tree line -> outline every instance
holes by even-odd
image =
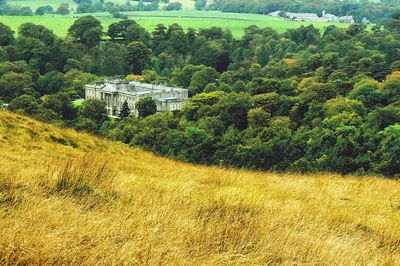
[[[399,1],[395,0],[369,1],[370,0],[356,1],[350,1],[346,0],[342,1],[318,0],[252,0],[248,1],[236,0],[215,0],[205,9],[213,10],[219,10],[223,12],[248,13],[267,14],[277,11],[301,13],[314,13],[321,15],[324,10],[328,13],[334,14],[337,16],[347,16],[349,15],[355,17],[356,21],[361,22],[364,17],[371,21],[377,23],[381,23],[389,18],[391,14],[396,13],[399,9]],[[204,9],[204,5],[200,4],[200,9]],[[202,3],[202,0],[195,0],[201,3]]]
[[[105,2],[103,0],[99,1],[85,0],[79,1],[75,1],[78,5],[75,11],[77,13],[85,13],[108,12],[112,14],[116,18],[126,18],[128,17],[120,12],[143,11],[149,11],[160,10],[160,3],[165,5],[161,8],[166,11],[181,10],[183,5],[179,2],[171,2],[168,0],[161,0],[154,1],[150,0],[142,1],[132,4],[129,0],[123,4],[120,4],[109,1]],[[12,5],[3,0],[0,0],[0,15],[15,16],[27,16],[51,14],[56,14],[65,15],[70,14],[73,10],[68,3],[62,3],[56,8],[50,5],[40,6],[34,12],[29,6],[24,6]]]
[[[28,23],[21,25],[16,38],[9,27],[0,23],[0,96],[11,110],[31,115],[37,119],[85,130],[187,162],[264,170],[305,172],[326,171],[347,174],[379,174],[398,177],[400,170],[400,15],[394,14],[384,27],[376,26],[369,30],[364,25],[354,24],[345,29],[330,25],[322,32],[311,25],[279,33],[270,28],[248,27],[242,39],[234,39],[230,31],[215,27],[200,30],[184,29],[178,24],[166,26],[159,24],[150,32],[132,20],[122,20],[111,25],[105,33],[100,22],[92,16],[81,17],[71,26],[67,38],[60,38],[44,27]],[[103,101],[91,100],[78,104],[72,100],[84,97],[83,85],[101,80],[103,76],[127,76],[151,83],[156,82],[189,89],[190,99],[180,111],[154,114],[154,103],[149,99],[144,99],[138,107],[140,117],[129,116],[127,110],[121,110],[120,119],[107,119]]]

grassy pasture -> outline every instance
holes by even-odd
[[[260,27],[271,27],[279,32],[283,32],[288,29],[300,27],[302,25],[309,25],[310,23],[288,21],[278,18],[263,15],[249,14],[224,13],[217,11],[152,11],[150,12],[128,12],[129,18],[135,20],[147,29],[151,31],[157,24],[162,23],[166,25],[177,23],[181,25],[186,29],[190,27],[197,29],[202,28],[208,28],[214,26],[219,26],[225,29],[230,29],[234,36],[238,38],[242,36],[245,28],[252,25],[256,25]],[[53,30],[58,36],[65,36],[69,27],[70,27],[77,16],[81,16],[83,14],[67,16],[52,15],[25,17],[19,16],[0,16],[0,22],[7,24],[16,32],[22,23],[28,22],[43,25]],[[107,13],[95,13],[94,15],[101,21],[105,29],[111,24],[119,20],[113,18]],[[320,23],[313,23],[317,27],[321,29],[334,23]],[[348,24],[335,23],[340,27],[347,27]]]
[[[64,3],[68,3],[70,7],[74,10],[76,9],[77,5],[76,1],[70,0],[8,0],[7,2],[13,5],[16,5],[29,7],[34,11],[39,7],[49,5],[53,7],[53,8],[57,8],[60,4]],[[174,2],[181,2],[184,10],[193,10],[194,8],[194,1],[190,0],[174,0]],[[126,3],[126,0],[109,0],[111,2],[118,4],[122,4]],[[138,2],[131,2],[133,5]],[[96,0],[91,1],[94,2],[98,0]],[[106,1],[104,2],[108,2],[108,0]]]
[[[301,175],[264,173],[213,167],[196,166],[170,160],[115,142],[108,141],[68,129],[48,125],[0,110],[0,265],[71,265],[284,265],[398,265],[400,258],[400,182],[374,177],[346,177],[330,174]]]

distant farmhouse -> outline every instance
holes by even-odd
[[[169,87],[162,85],[157,85],[138,82],[129,82],[125,80],[113,80],[85,86],[85,99],[97,99],[105,101],[108,116],[113,117],[117,117],[125,100],[127,102],[132,114],[138,115],[135,105],[139,100],[140,98],[147,97],[151,97],[156,103],[158,112],[180,110],[183,104],[188,98],[188,89]]]
[[[314,13],[296,13],[280,11],[276,11],[268,14],[268,15],[276,17],[283,17],[292,21],[309,22],[325,22],[346,23],[355,23],[354,17],[350,16],[346,16],[338,17],[335,15],[323,12],[321,17]]]

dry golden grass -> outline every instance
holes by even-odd
[[[0,265],[19,264],[130,264],[215,265],[230,264],[253,265],[267,264],[348,265],[395,265],[400,263],[400,185],[398,181],[375,178],[342,177],[335,175],[317,175],[305,176],[272,174],[194,166],[158,157],[139,150],[84,134],[40,123],[27,118],[0,111]]]

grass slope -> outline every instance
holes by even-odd
[[[228,263],[246,265],[276,264],[363,265],[394,265],[400,261],[400,182],[385,179],[345,177],[330,175],[302,176],[252,172],[190,165],[158,157],[143,151],[81,133],[48,125],[0,110],[0,265],[17,264],[127,264],[220,265]]]
[[[181,25],[186,29],[190,27],[197,29],[202,28],[208,28],[214,26],[219,26],[225,29],[230,29],[235,37],[240,38],[244,33],[244,29],[249,26],[254,25],[261,27],[270,27],[282,33],[288,29],[297,28],[303,25],[308,25],[312,23],[304,22],[292,22],[279,18],[263,15],[249,14],[224,13],[217,11],[151,11],[149,12],[128,12],[129,18],[135,20],[148,30],[152,31],[156,25],[162,23],[166,25],[177,23]],[[43,25],[51,29],[59,36],[65,36],[69,28],[77,17],[82,15],[73,14],[69,16],[50,15],[26,17],[27,16],[0,16],[0,22],[9,25],[15,32],[22,23],[28,22]],[[99,19],[106,30],[110,24],[119,20],[112,18],[109,13],[95,13],[94,15]],[[313,24],[316,27],[322,29],[327,26],[333,24],[339,27],[348,27],[348,24],[338,23],[330,23],[321,22]]]

